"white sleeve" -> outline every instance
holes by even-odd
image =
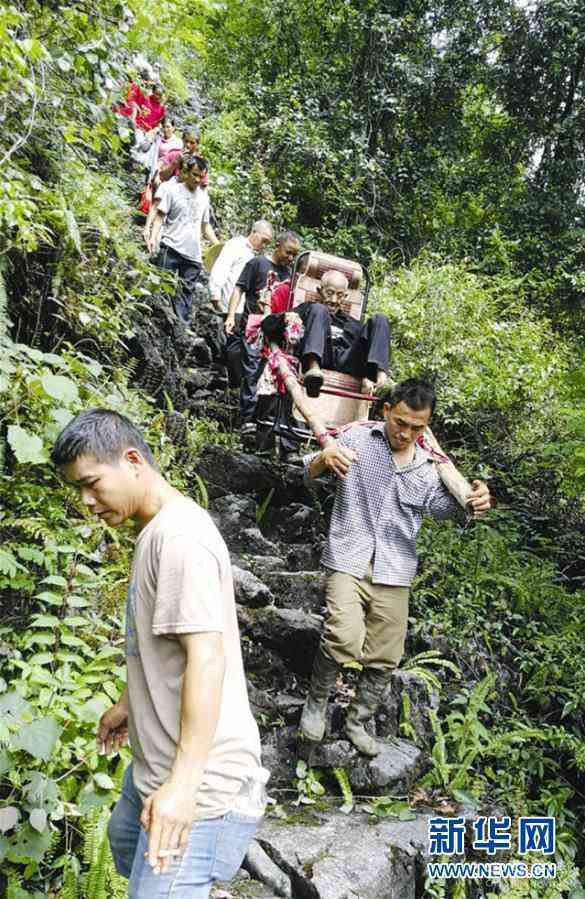
[[[209,287],[212,297],[219,296],[224,285],[228,279],[233,265],[236,249],[234,242],[230,240],[224,246],[211,270],[209,281]]]
[[[172,204],[172,199],[170,187],[171,187],[170,183],[162,183],[156,192],[155,199],[160,201],[158,208],[158,210],[165,215],[169,212]]]

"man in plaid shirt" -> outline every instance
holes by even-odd
[[[301,733],[309,740],[320,741],[324,736],[327,699],[336,679],[339,665],[358,660],[363,666],[357,694],[348,711],[345,731],[354,745],[366,755],[375,756],[381,748],[367,732],[364,725],[372,718],[391,670],[398,666],[403,653],[407,627],[409,590],[417,568],[416,537],[425,514],[440,519],[457,516],[460,507],[441,482],[430,454],[415,442],[428,425],[436,402],[433,387],[422,380],[410,379],[383,391],[383,422],[356,424],[344,431],[337,442],[305,459],[306,476],[311,479],[332,471],[339,479],[327,543],[321,561],[329,571],[326,588],[328,619],[314,663],[310,688],[301,719]],[[490,493],[485,483],[475,480],[467,503],[474,516],[490,509]]]

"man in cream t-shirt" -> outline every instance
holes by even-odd
[[[229,555],[224,542],[208,514],[174,488],[159,473],[141,433],[128,419],[111,410],[91,409],[76,416],[59,435],[51,457],[68,482],[79,487],[84,504],[113,528],[132,518],[138,530],[127,601],[126,628],[127,689],[117,703],[103,715],[98,728],[98,745],[108,753],[130,739],[133,761],[125,773],[122,794],[112,814],[108,833],[117,870],[129,879],[129,899],[206,899],[213,881],[230,879],[237,871],[264,810],[263,787],[269,775],[261,766],[259,734],[248,703],[237,623]]]

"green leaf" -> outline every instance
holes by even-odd
[[[81,627],[88,626],[91,622],[87,619],[80,616],[69,616],[63,619],[63,624],[70,627]]]
[[[15,763],[13,757],[5,750],[0,750],[0,776],[2,776],[8,772],[14,767]]]
[[[28,803],[35,807],[42,808],[48,813],[52,813],[59,803],[60,799],[57,783],[52,779],[37,771],[31,772],[29,781],[23,789],[23,793]]]
[[[14,806],[7,806],[0,809],[0,830],[3,834],[14,828],[18,824],[19,818],[19,810]]]
[[[63,597],[59,594],[53,592],[47,591],[43,591],[43,592],[36,594],[35,598],[47,603],[47,604],[57,606],[61,606],[63,603]]]
[[[40,808],[36,808],[32,810],[29,818],[31,827],[40,833],[44,832],[47,826],[47,814],[45,810]]]
[[[98,697],[94,697],[81,708],[80,715],[81,720],[87,722],[97,722],[109,706],[109,703],[103,700]]]
[[[108,790],[113,789],[115,785],[113,779],[109,775],[104,772],[96,772],[93,776],[94,781],[100,788]]]
[[[0,718],[7,715],[16,720],[20,719],[22,715],[30,710],[31,706],[22,696],[18,691],[12,691],[0,696]]]
[[[92,783],[88,788],[84,788],[80,793],[77,799],[77,805],[81,813],[85,814],[92,809],[99,809],[109,805],[111,802],[111,794],[108,792],[95,792]]]
[[[6,857],[10,844],[9,840],[4,836],[0,834],[0,865]]]
[[[14,746],[27,752],[37,759],[47,761],[50,757],[53,750],[63,729],[54,718],[48,716],[24,725],[13,736],[12,741]]]
[[[41,379],[41,384],[45,393],[52,398],[67,405],[71,405],[79,402],[79,395],[77,385],[70,379],[62,375],[57,375],[46,373]]]
[[[16,863],[28,863],[32,861],[40,862],[51,844],[51,835],[48,831],[42,834],[38,833],[27,824],[18,833],[16,840],[10,847],[7,853],[8,859]]]
[[[43,646],[48,646],[53,645],[56,641],[56,634],[53,632],[42,632],[38,633],[33,633],[27,637],[24,644],[27,648],[36,644]]]
[[[47,584],[67,588],[67,580],[63,577],[59,575],[49,575],[41,580],[41,584]]]
[[[41,464],[48,462],[48,456],[43,446],[42,441],[38,436],[29,432],[17,425],[12,425],[8,427],[7,436],[8,442],[18,462],[22,464]]]
[[[27,660],[29,665],[43,665],[54,662],[55,657],[53,653],[45,652],[40,652],[33,655]]]
[[[14,578],[19,571],[26,573],[27,569],[19,563],[10,551],[0,548],[0,574],[5,574],[10,578]]]
[[[60,620],[56,616],[48,615],[35,615],[31,621],[29,626],[36,627],[54,627],[59,626]]]
[[[62,633],[60,637],[61,643],[64,645],[74,647],[81,647],[85,649],[89,650],[89,647],[82,639],[70,634],[66,633]]]
[[[79,254],[82,254],[81,237],[78,224],[74,214],[71,209],[66,209],[64,213],[64,217],[67,228],[67,234],[69,239]]]
[[[66,73],[70,71],[72,66],[71,62],[69,58],[65,56],[60,56],[56,61],[57,65],[62,72]]]

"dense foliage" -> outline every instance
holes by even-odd
[[[213,427],[189,422],[186,451],[179,454],[165,431],[165,411],[128,386],[131,369],[124,346],[135,321],[164,283],[148,263],[133,230],[126,165],[129,130],[115,120],[110,108],[131,71],[132,54],[148,46],[174,102],[186,101],[194,77],[203,82],[214,106],[203,123],[204,150],[213,164],[212,197],[225,230],[239,229],[261,213],[298,228],[308,244],[353,255],[371,265],[375,284],[369,309],[388,313],[394,330],[394,374],[428,374],[441,390],[436,431],[464,469],[491,478],[499,506],[490,519],[474,527],[428,526],[423,530],[412,639],[417,652],[442,651],[443,704],[434,725],[433,767],[424,785],[430,796],[441,795],[524,814],[556,814],[559,823],[558,884],[505,885],[508,896],[580,897],[577,867],[584,868],[585,668],[583,663],[585,550],[585,362],[582,343],[585,12],[577,0],[425,2],[317,0],[310,9],[296,0],[265,3],[131,0],[126,6],[111,0],[68,6],[22,0],[0,11],[0,63],[3,128],[0,137],[0,519],[0,892],[9,899],[123,896],[108,857],[103,825],[119,784],[120,760],[106,761],[95,753],[94,722],[123,685],[121,622],[131,539],[87,518],[47,464],[49,443],[75,410],[98,403],[125,411],[144,428],[162,464],[179,486],[193,485],[193,458]],[[439,885],[433,885],[427,895],[466,895]]]

